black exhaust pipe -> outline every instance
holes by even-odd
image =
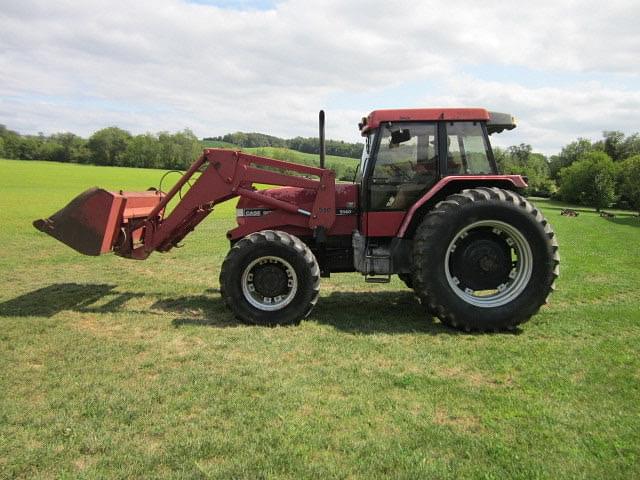
[[[325,168],[325,156],[326,152],[325,145],[325,114],[324,110],[320,110],[319,115],[319,139],[320,143],[319,147],[320,161],[320,168]]]

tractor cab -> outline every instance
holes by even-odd
[[[447,177],[455,177],[463,180],[467,176],[494,176],[499,174],[489,140],[489,134],[516,127],[515,121],[511,115],[492,112],[479,108],[431,108],[423,109],[374,110],[359,125],[361,133],[365,138],[365,145],[355,180],[359,187],[359,202],[363,216],[361,227],[367,236],[394,236],[408,211],[440,181]]]
[[[408,109],[404,110],[376,110],[362,120],[360,130],[365,139],[365,145],[356,181],[362,188],[361,206],[370,211],[405,210],[439,180],[446,176],[485,175],[498,174],[489,139],[490,133],[515,128],[515,121],[510,115],[491,112],[481,109]]]

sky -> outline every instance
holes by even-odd
[[[320,0],[109,0],[0,0],[0,124],[23,133],[71,131],[86,137],[96,130],[114,124],[135,134],[190,129],[199,137],[216,136],[235,131],[260,132],[282,137],[317,136],[317,110],[327,111],[327,137],[359,142],[357,124],[361,117],[378,108],[457,106],[481,107],[516,115],[518,128],[491,138],[499,146],[527,143],[549,156],[580,136],[598,140],[604,130],[620,130],[627,134],[640,131],[640,1],[540,1]]]

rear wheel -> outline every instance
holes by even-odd
[[[296,237],[284,232],[267,230],[254,233],[237,242],[230,251],[223,263],[220,276],[221,294],[225,302],[239,320],[247,323],[265,325],[282,325],[295,324],[308,315],[317,301],[319,291],[320,273],[317,262],[313,254],[305,244]]]
[[[558,275],[559,264],[558,245],[550,225],[533,205],[516,193],[496,188],[475,188],[450,196],[425,217],[415,236],[414,247],[414,286],[417,294],[430,313],[437,315],[443,323],[467,330],[492,330],[509,329],[528,320],[545,303]]]

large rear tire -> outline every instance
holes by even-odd
[[[558,245],[553,230],[541,213],[527,200],[513,192],[496,188],[474,188],[448,197],[425,216],[414,237],[414,289],[429,313],[434,314],[445,324],[468,331],[494,331],[514,328],[536,314],[554,288],[554,282],[559,273]]]
[[[279,231],[266,230],[251,234],[236,243],[229,252],[222,266],[220,276],[221,294],[226,304],[233,312],[236,318],[246,323],[270,326],[297,324],[310,313],[317,301],[319,293],[320,271],[316,258],[307,246],[295,236]]]

